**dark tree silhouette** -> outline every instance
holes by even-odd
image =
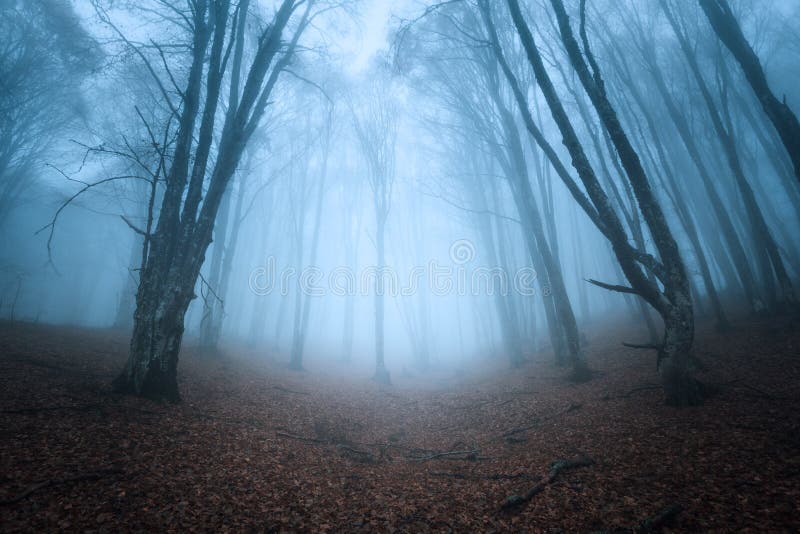
[[[517,0],[506,0],[510,13],[540,88],[546,100],[588,196],[588,202],[572,183],[569,188],[598,227],[609,240],[630,287],[594,282],[599,286],[619,292],[638,294],[659,312],[665,324],[663,341],[658,347],[659,365],[667,403],[682,406],[699,403],[702,397],[701,388],[691,372],[690,357],[694,331],[692,302],[689,281],[678,247],[661,208],[652,191],[638,155],[629,140],[608,97],[599,68],[590,50],[583,17],[585,5],[581,3],[581,35],[583,51],[575,38],[569,18],[561,0],[551,0],[567,55],[615,148],[637,200],[639,209],[649,229],[660,258],[656,258],[631,246],[627,235],[596,175],[549,75]],[[647,277],[644,269],[656,276],[660,284]]]
[[[776,129],[794,165],[795,175],[800,182],[800,123],[796,115],[786,103],[785,99],[779,100],[770,88],[760,60],[745,37],[737,20],[727,0],[699,0],[700,5],[717,35],[736,59],[764,110]]]
[[[294,52],[297,41],[308,20],[310,2],[305,5],[292,40],[285,42],[281,38],[302,2],[283,0],[270,23],[257,36],[251,61],[245,70],[242,47],[232,45],[246,40],[245,32],[236,31],[238,19],[248,16],[248,1],[243,1],[234,7],[230,0],[200,0],[192,3],[185,16],[191,21],[190,67],[186,81],[180,92],[182,102],[171,106],[178,118],[175,147],[170,159],[164,194],[155,228],[149,238],[149,248],[139,284],[130,353],[126,367],[113,384],[118,391],[173,401],[179,400],[177,377],[178,358],[184,327],[184,316],[191,301],[222,199],[247,143],[260,121],[280,73]],[[215,128],[224,80],[229,71],[231,91],[226,102],[222,127],[216,145],[216,156],[211,158]]]

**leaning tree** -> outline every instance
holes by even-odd
[[[762,106],[764,111],[773,124],[792,161],[796,177],[800,181],[800,121],[786,102],[785,95],[782,101],[776,96],[770,87],[759,58],[747,40],[727,0],[698,0],[717,36],[725,45],[740,65],[745,76]]]
[[[570,19],[561,0],[549,0],[556,17],[558,30],[567,58],[591,102],[624,169],[624,178],[632,188],[639,210],[652,238],[658,257],[634,246],[597,176],[560,97],[554,86],[536,42],[517,0],[506,1],[515,29],[536,79],[562,137],[562,141],[571,157],[573,166],[584,187],[585,194],[567,173],[558,173],[565,184],[592,221],[609,241],[621,268],[631,286],[625,286],[592,281],[596,285],[615,291],[639,295],[661,315],[665,326],[663,340],[658,346],[660,370],[667,403],[680,406],[699,403],[702,397],[700,385],[692,375],[690,357],[694,331],[694,314],[688,276],[675,239],[638,156],[619,120],[608,94],[598,65],[590,47],[585,24],[585,0],[580,1],[579,42],[574,33]],[[511,69],[505,66],[503,70],[513,90],[527,129],[557,168],[556,157],[537,131],[528,106],[526,97]],[[484,12],[488,14],[488,5],[483,1]],[[498,47],[496,40],[491,46]]]

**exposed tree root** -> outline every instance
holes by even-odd
[[[540,423],[538,420],[534,420],[535,422],[529,425],[522,427],[515,428],[507,431],[503,433],[501,437],[505,438],[507,440],[513,436],[517,434],[525,432],[540,425]]]
[[[344,444],[337,444],[337,447],[343,455],[357,462],[364,463],[375,463],[380,459],[370,452],[354,448]],[[383,458],[383,450],[380,457]]]
[[[416,449],[390,443],[354,443],[349,441],[345,442],[307,437],[280,431],[276,431],[276,436],[314,444],[327,445],[334,445],[343,453],[349,457],[358,461],[376,462],[384,459],[391,460],[386,453],[388,449],[393,448],[408,451],[405,459],[415,462],[422,462],[436,459],[445,458],[475,461],[486,458],[479,456],[480,449],[445,451],[430,451],[422,449]],[[353,448],[352,445],[358,445],[366,447],[374,447],[380,450],[378,455],[368,451]]]
[[[124,473],[124,471],[117,469],[106,469],[104,470],[57,479],[50,479],[34,484],[17,496],[7,499],[0,500],[0,506],[6,506],[14,504],[25,499],[34,493],[49,487],[76,482],[98,480],[107,476]]]
[[[639,524],[633,527],[616,529],[609,531],[598,531],[592,534],[642,534],[655,532],[659,531],[663,528],[669,526],[682,511],[682,507],[676,503],[666,507],[653,517],[642,520]]]
[[[586,457],[582,457],[570,460],[557,460],[551,463],[549,473],[547,477],[535,485],[524,494],[520,495],[515,494],[508,497],[503,503],[502,508],[507,509],[517,508],[531,500],[535,496],[540,493],[559,476],[561,472],[574,468],[591,466],[595,463],[593,459]]]

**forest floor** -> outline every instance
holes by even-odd
[[[618,334],[592,340],[586,351],[597,376],[587,384],[570,384],[562,371],[543,361],[488,377],[443,374],[427,387],[413,387],[399,377],[394,387],[382,387],[367,380],[331,381],[313,370],[295,375],[279,365],[228,357],[216,360],[184,354],[180,365],[182,404],[166,405],[110,394],[108,384],[125,359],[127,339],[119,332],[0,322],[0,531],[128,530],[484,532],[491,531],[708,531],[798,531],[800,521],[800,319],[783,317],[750,322],[725,335],[700,330],[696,353],[708,369],[700,376],[717,390],[702,407],[678,410],[663,406],[652,354],[620,347]]]

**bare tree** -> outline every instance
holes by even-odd
[[[612,142],[635,196],[640,210],[661,258],[657,258],[632,246],[618,215],[613,209],[606,193],[600,183],[550,78],[534,39],[517,0],[506,0],[514,24],[537,80],[572,159],[573,165],[584,185],[586,195],[566,175],[566,185],[590,218],[610,241],[618,261],[631,286],[614,285],[595,281],[596,285],[615,291],[638,294],[659,312],[665,324],[664,339],[658,347],[660,369],[667,403],[680,406],[698,403],[701,399],[701,388],[691,372],[690,355],[694,335],[693,310],[689,281],[678,247],[659,204],[652,191],[638,156],[621,125],[607,94],[600,71],[589,46],[585,31],[585,2],[581,2],[581,20],[580,31],[583,48],[578,44],[565,8],[560,0],[550,0],[555,13],[561,38],[568,57]],[[522,112],[530,115],[523,93],[515,92]],[[656,284],[644,271],[649,271],[659,280]]]
[[[796,115],[786,103],[785,96],[782,102],[778,99],[770,88],[760,61],[747,40],[727,0],[699,0],[700,5],[717,35],[738,62],[755,94],[779,135],[793,164],[796,178],[800,181],[800,123]]]
[[[368,98],[360,108],[353,108],[353,125],[361,149],[368,166],[368,180],[372,194],[376,224],[375,231],[375,242],[377,257],[374,300],[375,310],[375,346],[376,368],[374,378],[377,382],[389,384],[391,378],[385,365],[384,356],[385,344],[384,340],[385,284],[386,265],[385,250],[385,238],[386,224],[391,206],[392,193],[395,177],[395,145],[397,137],[397,110],[391,94],[386,88],[377,82],[371,89]]]
[[[312,2],[285,0],[280,3],[269,24],[262,26],[254,40],[252,58],[246,66],[242,45],[250,42],[240,21],[251,14],[248,0],[234,6],[230,0],[196,0],[188,3],[178,20],[170,13],[169,19],[184,21],[191,44],[188,48],[190,65],[185,83],[179,88],[180,103],[171,102],[173,97],[164,89],[164,96],[177,118],[176,146],[166,166],[165,190],[154,229],[146,234],[147,241],[146,258],[139,284],[130,353],[126,367],[113,384],[118,391],[178,401],[177,366],[186,310],[191,302],[222,198],[249,139],[257,128],[279,76],[292,57],[301,34],[307,25]],[[293,19],[298,19],[291,41],[284,42],[283,35]],[[230,77],[229,95],[221,111],[223,79]],[[219,114],[222,122],[213,159],[211,154]],[[126,40],[147,63],[145,51]],[[106,23],[116,28],[106,15]]]
[[[745,175],[738,146],[730,125],[726,123],[720,110],[713,98],[698,63],[695,51],[691,45],[688,34],[678,11],[671,8],[667,0],[658,0],[678,40],[682,52],[688,64],[702,96],[714,129],[724,153],[749,219],[753,240],[760,249],[757,256],[763,278],[767,286],[767,299],[773,309],[776,304],[776,294],[782,300],[792,305],[796,302],[792,282],[787,272],[776,241],[771,232],[751,186]],[[776,280],[779,287],[775,287]]]
[[[0,4],[0,225],[4,221],[25,190],[32,185],[44,162],[44,157],[67,127],[88,114],[80,90],[80,84],[92,71],[100,66],[101,57],[98,45],[83,27],[70,2],[63,0],[6,0]]]
[[[316,195],[313,213],[313,229],[309,251],[309,266],[315,266],[318,252],[322,223],[323,203],[328,172],[328,161],[329,157],[333,124],[333,109],[331,105],[326,113],[322,129],[321,140],[322,145],[319,165],[317,166]],[[296,370],[301,370],[305,344],[307,338],[311,303],[311,292],[305,289],[297,293],[294,328],[289,368]],[[298,239],[298,247],[303,248],[303,242],[304,224],[300,224],[297,229]],[[305,201],[310,200],[305,198],[301,200],[299,209],[305,213],[297,214],[303,222],[306,217],[306,210]],[[303,182],[307,177],[308,169],[304,169]],[[302,264],[303,251],[301,249],[298,254]]]

